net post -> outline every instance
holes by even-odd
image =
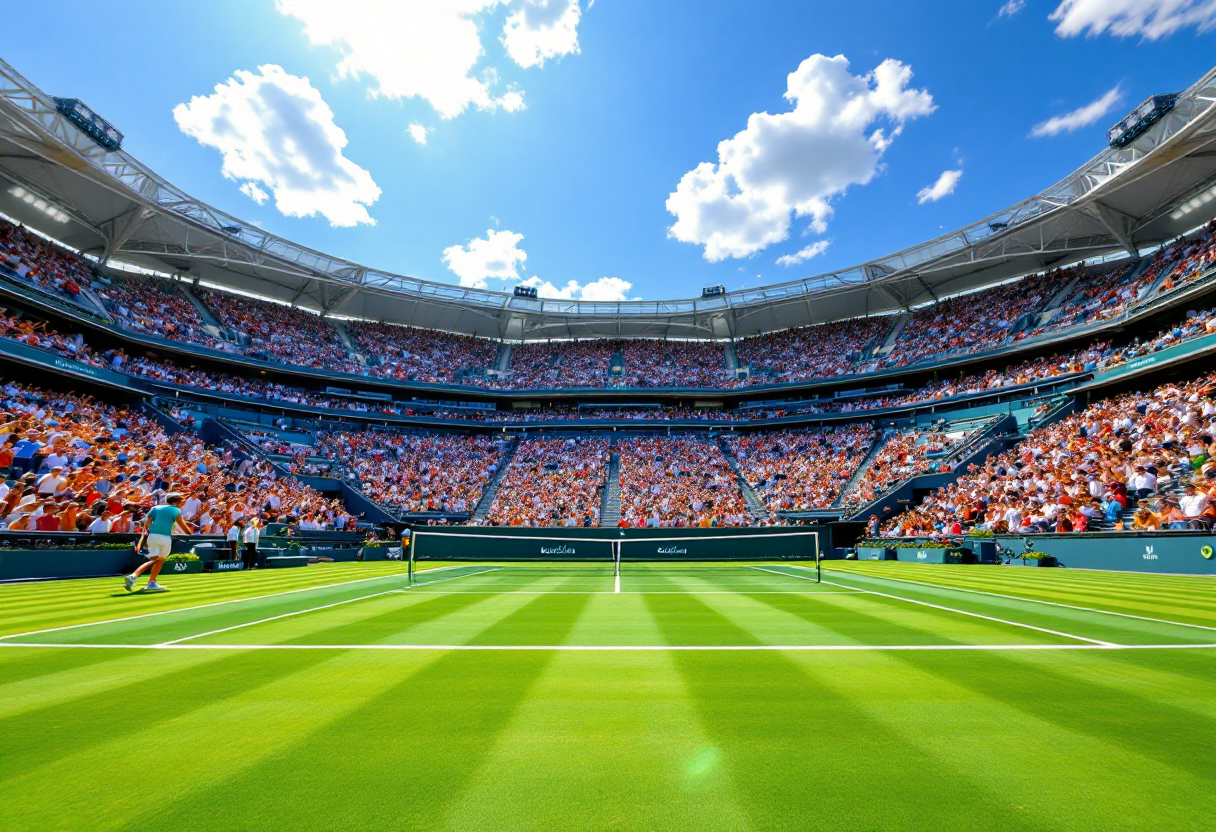
[[[411,533],[410,538],[408,561],[408,584],[413,586],[414,580],[414,555],[416,540],[415,535]]]
[[[821,560],[822,560],[820,548],[818,544],[818,533],[816,532],[812,538],[815,554],[816,567],[815,572],[816,577],[815,578],[816,583],[821,583]]]

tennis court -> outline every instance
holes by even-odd
[[[412,581],[403,563],[322,564],[307,569],[174,577],[170,594],[126,596],[112,579],[0,587],[0,827],[140,829],[770,829],[1137,829],[1150,805],[1156,829],[1203,829],[1216,803],[1216,582],[1203,578],[984,567],[825,563],[818,581],[814,564],[787,561],[707,563],[526,562],[421,562]],[[157,772],[155,800],[130,800],[132,772]]]

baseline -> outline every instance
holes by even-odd
[[[665,652],[698,651],[708,652],[767,651],[806,652],[893,651],[1076,651],[1175,650],[1216,649],[1216,643],[1196,644],[1147,644],[1129,645],[1108,643],[1086,644],[1024,644],[858,645],[854,644],[838,645],[529,645],[433,644],[141,644],[58,643],[3,642],[0,648],[155,650],[311,650],[502,651],[611,652]]]

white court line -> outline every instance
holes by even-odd
[[[690,590],[623,590],[618,594],[663,595],[737,595],[743,594],[752,595],[762,594],[813,596],[823,594],[860,594],[864,591],[859,589],[837,590],[703,590],[689,589]],[[549,595],[560,594],[583,595],[617,594],[611,590],[590,591],[566,590],[520,590],[505,589],[501,590],[441,590],[455,594],[496,595]],[[400,592],[406,590],[394,590]]]
[[[239,624],[206,632],[200,633],[161,643],[161,646],[171,646],[195,639],[211,636],[259,624],[267,623],[307,613],[328,609],[357,601],[367,600],[389,594],[408,592],[408,588],[388,590],[315,607],[295,611]],[[422,585],[453,580],[496,570],[488,569],[462,575],[429,581]]]
[[[752,568],[762,571],[787,577],[819,583],[820,582],[808,576],[793,574],[787,572],[783,572],[763,567],[753,566]],[[860,590],[849,590],[855,592]]]
[[[1185,627],[1216,631],[1216,626],[1200,625],[1119,612],[1043,600],[974,589],[957,587],[907,579],[896,578],[864,572],[855,573],[843,571],[851,577],[862,577],[880,580],[896,581],[913,585],[925,586],[960,592],[964,592],[1046,605],[1070,609]]]
[[[669,652],[688,651],[711,652],[760,651],[811,652],[892,651],[1034,651],[1079,650],[1121,651],[1125,650],[1216,649],[1216,644],[1150,644],[1134,645],[1112,644],[999,644],[987,645],[965,644],[921,645],[603,645],[484,645],[462,644],[445,645],[425,644],[324,644],[311,645],[291,644],[141,644],[52,643],[2,642],[0,648],[163,650],[364,650],[403,651],[548,651],[571,652]]]
[[[151,612],[130,616],[82,623],[0,636],[0,644],[4,640],[105,624],[119,623],[167,614],[184,612],[236,603],[266,599],[301,592],[334,588],[375,580],[383,580],[402,577],[403,575],[388,574],[373,577],[340,582],[324,585],[312,586],[244,598],[238,598],[198,605]],[[439,571],[456,567],[441,567],[430,571]]]
[[[1091,644],[1110,648],[1122,646],[1108,642],[1023,623],[930,603],[862,588],[861,592],[915,604],[1000,623],[1091,643]],[[825,583],[848,588],[847,585],[837,583],[833,581],[823,581]]]

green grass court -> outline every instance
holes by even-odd
[[[401,562],[388,562],[165,578],[171,593],[127,595],[117,578],[0,586],[0,829],[7,830],[718,830],[1211,830],[1216,812],[1216,583],[1211,578],[1021,568],[883,563],[824,563],[822,584],[805,564],[623,564],[618,593],[610,564],[427,564],[411,587]]]

